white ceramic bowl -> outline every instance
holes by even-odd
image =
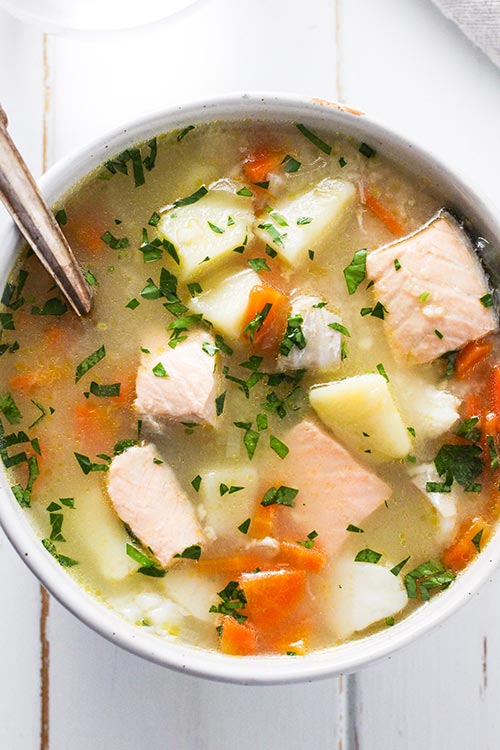
[[[358,669],[395,651],[441,622],[467,600],[491,575],[500,560],[500,544],[497,532],[485,550],[447,591],[437,596],[394,627],[340,646],[301,657],[233,657],[156,637],[122,619],[110,609],[85,592],[44,549],[32,529],[24,512],[14,500],[4,473],[0,471],[0,523],[19,554],[47,589],[83,622],[114,643],[142,657],[177,670],[218,680],[248,684],[266,684],[308,681]],[[262,119],[274,122],[303,122],[313,130],[322,128],[351,135],[359,141],[365,141],[409,172],[424,178],[437,193],[445,196],[446,205],[456,209],[470,220],[481,236],[490,239],[494,251],[500,244],[500,227],[486,206],[456,175],[454,171],[431,155],[364,114],[327,102],[274,94],[239,94],[170,109],[140,119],[103,137],[58,162],[39,180],[42,190],[49,202],[54,202],[87,173],[113,155],[133,144],[167,131],[188,125],[218,120]],[[2,288],[16,259],[19,237],[10,221],[0,216],[0,288]]]

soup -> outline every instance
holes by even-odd
[[[496,519],[499,477],[497,443],[500,414],[500,376],[494,299],[469,235],[428,186],[407,174],[366,143],[292,123],[279,126],[264,122],[217,122],[168,133],[117,155],[77,185],[54,210],[94,292],[94,308],[85,320],[75,318],[32,254],[24,252],[4,291],[0,366],[1,454],[16,500],[23,507],[47,551],[91,594],[132,623],[165,639],[177,639],[232,655],[283,654],[298,656],[389,628],[450,585],[487,542]]]

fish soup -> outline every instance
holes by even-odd
[[[82,321],[72,314],[33,255],[25,252],[4,290],[0,366],[1,454],[17,502],[24,508],[45,549],[90,593],[135,625],[164,639],[179,640],[232,655],[277,654],[300,656],[390,627],[448,587],[486,545],[497,516],[499,475],[497,449],[500,409],[497,326],[493,295],[470,238],[439,196],[367,145],[333,133],[312,132],[304,125],[221,121],[168,133],[116,156],[77,185],[56,207],[56,215],[94,290],[94,311]]]

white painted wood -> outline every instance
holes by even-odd
[[[38,747],[40,730],[40,660],[39,615],[40,590],[38,584],[15,553],[2,531],[0,530],[0,734],[0,747],[12,750],[24,750]],[[0,11],[0,100],[10,118],[10,131],[23,151],[30,166],[38,175],[41,171],[42,97],[42,79],[40,75],[42,48],[41,34],[25,28]],[[29,92],[29,98],[20,95],[22,91]],[[16,70],[15,75],[6,73]]]

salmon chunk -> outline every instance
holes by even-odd
[[[198,522],[195,511],[179,484],[172,469],[165,463],[154,463],[157,454],[153,444],[142,446],[134,446],[114,458],[110,466],[108,490],[112,505],[123,522],[127,524],[143,545],[150,548],[163,567],[167,567],[172,561],[174,555],[193,545],[203,543],[204,535]]]
[[[363,521],[391,495],[391,488],[376,475],[358,463],[338,442],[312,422],[303,421],[289,431],[284,440],[289,449],[289,453],[283,464],[280,482],[299,491],[295,499],[295,507],[288,512],[280,514],[280,518],[291,525],[298,538],[304,538],[313,530],[318,533],[318,544],[329,554],[337,552],[349,533],[346,529],[349,524],[362,527]]]
[[[156,427],[158,421],[165,420],[214,425],[216,418],[215,398],[217,385],[215,371],[214,342],[211,336],[203,332],[195,332],[174,348],[169,347],[167,340],[160,337],[146,343],[137,374],[135,408]]]
[[[460,349],[468,342],[479,338],[496,329],[497,323],[493,310],[482,305],[481,298],[489,292],[487,280],[468,237],[455,219],[446,210],[442,210],[426,224],[411,235],[379,248],[367,256],[367,274],[374,282],[373,291],[377,300],[383,304],[387,311],[384,322],[391,347],[398,361],[407,365],[431,362],[446,352]]]

